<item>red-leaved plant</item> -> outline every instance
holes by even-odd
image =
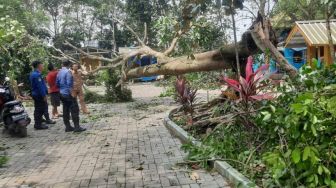
[[[191,117],[188,121],[188,124],[192,124],[192,119],[194,111],[194,104],[196,100],[196,97],[197,89],[194,89],[189,86],[184,76],[179,76],[176,81],[175,86],[175,87],[177,94],[177,99],[178,101],[182,106],[183,111],[187,114],[188,113],[189,113]]]
[[[239,92],[240,97],[239,98],[245,107],[249,107],[248,106],[249,101],[254,101],[269,100],[274,98],[274,94],[272,93],[258,93],[261,89],[266,87],[270,85],[268,84],[260,84],[264,81],[267,80],[270,76],[270,75],[267,71],[269,67],[269,64],[262,65],[254,74],[253,69],[253,57],[249,56],[247,61],[246,70],[246,75],[244,79],[241,75],[238,81],[227,77],[223,77],[222,80],[231,88],[238,92]]]

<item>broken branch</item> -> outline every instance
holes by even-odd
[[[106,62],[112,63],[112,64],[120,62],[123,59],[122,56],[119,56],[113,59],[103,57],[92,55],[78,48],[67,41],[66,40],[64,44],[74,49],[84,55],[88,58],[90,59],[103,61]]]

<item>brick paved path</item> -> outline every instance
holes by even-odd
[[[11,159],[6,167],[0,169],[0,187],[113,187],[176,187],[189,188],[204,187],[208,188],[217,187],[229,187],[223,178],[216,173],[212,173],[201,170],[193,171],[184,167],[176,166],[176,162],[182,162],[186,154],[180,149],[181,143],[169,133],[163,125],[163,118],[167,110],[172,108],[171,101],[167,99],[154,98],[161,90],[150,85],[139,85],[132,87],[136,101],[131,103],[109,104],[95,104],[89,106],[92,112],[90,116],[82,118],[82,124],[90,130],[81,134],[65,133],[61,120],[48,131],[34,131],[30,125],[28,138],[12,138],[5,134],[0,134],[0,145],[7,148],[6,152]],[[200,179],[194,180],[189,176],[196,172]]]

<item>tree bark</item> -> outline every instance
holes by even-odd
[[[328,12],[330,11],[329,9],[328,5],[326,5],[327,9],[326,7],[326,25],[328,38],[328,42],[329,46],[330,54],[329,53],[331,60],[330,58],[332,64],[333,63],[335,62],[335,50],[332,38],[332,33],[330,25],[330,18],[332,14],[332,13]],[[333,11],[331,11],[331,12],[335,12]]]
[[[237,44],[238,46],[237,41],[236,25],[235,21],[234,12],[235,11],[231,11],[232,13],[231,12],[232,21],[233,31],[234,37],[235,53],[236,58],[237,72],[238,78],[239,76],[240,74],[241,76],[240,67],[239,58],[239,54]]]
[[[258,48],[265,53],[269,51],[274,60],[278,61],[277,62],[289,75],[292,78],[296,76],[298,72],[296,68],[290,64],[287,60],[278,50],[272,42],[265,33],[262,22],[258,22],[257,24],[256,22],[250,32],[253,39]],[[268,25],[270,24],[265,24],[265,22],[269,22],[269,20],[265,20],[263,21],[264,25]]]
[[[155,64],[143,67],[139,67],[131,69],[127,73],[127,79],[145,76],[162,75],[179,75],[194,72],[211,71],[225,69],[235,69],[236,67],[235,50],[234,45],[229,45],[218,50],[215,50],[197,54],[194,54],[195,59],[191,59],[190,57],[186,56],[175,58],[171,58],[162,63]],[[240,63],[245,63],[245,59],[251,52],[246,47],[242,45],[238,45],[238,50],[242,58]]]

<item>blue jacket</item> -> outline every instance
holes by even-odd
[[[31,73],[30,77],[30,81],[32,90],[32,96],[37,97],[44,97],[48,94],[48,90],[45,82],[43,78],[41,73],[37,70],[35,70]]]
[[[62,67],[62,68],[58,73],[56,80],[56,84],[60,89],[60,93],[63,95],[71,95],[71,91],[73,86],[73,77],[71,72],[68,68]]]

